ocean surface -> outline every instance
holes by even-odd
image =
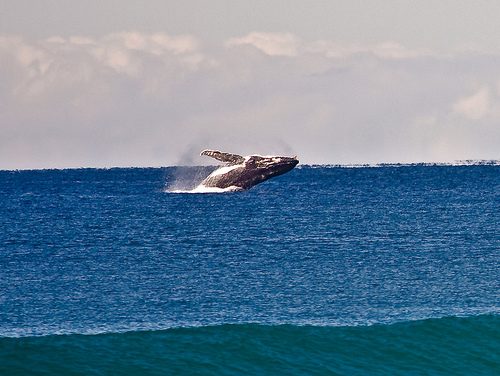
[[[189,193],[213,168],[209,167],[132,168],[0,171],[0,375],[500,375],[500,164],[480,163],[466,165],[298,166],[295,170],[243,192],[213,193]]]

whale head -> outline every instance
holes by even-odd
[[[245,158],[244,167],[249,176],[249,177],[254,176],[253,181],[255,181],[254,185],[271,178],[277,176],[284,174],[292,170],[299,162],[296,156],[292,157],[270,156],[250,155]]]

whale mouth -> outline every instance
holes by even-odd
[[[300,161],[295,157],[272,157],[269,161],[265,161],[263,167],[267,172],[271,176],[277,176],[285,173],[290,171],[295,168],[295,167]]]
[[[289,171],[293,169],[299,162],[297,157],[266,156],[255,155],[247,157],[244,163],[244,167],[251,169],[259,169],[264,171],[268,171],[271,175],[277,174],[281,174]]]
[[[278,159],[277,164],[281,165],[282,164],[289,165],[293,165],[294,168],[299,162],[299,161],[296,156],[292,156],[294,157],[278,157],[279,161]]]

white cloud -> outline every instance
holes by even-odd
[[[170,36],[162,33],[148,34],[144,34],[137,32],[122,32],[109,35],[102,39],[105,44],[116,44],[130,50],[142,51],[156,55],[162,55],[164,52],[169,51],[178,54],[186,53],[194,51],[199,48],[199,42],[193,37],[188,35],[180,36]]]
[[[149,166],[176,164],[186,157],[196,163],[206,162],[185,156],[195,147],[219,148],[242,153],[268,153],[297,154],[303,163],[356,163],[450,161],[457,159],[498,159],[500,109],[497,92],[488,83],[500,82],[497,70],[500,56],[475,53],[444,55],[427,50],[414,50],[392,43],[377,45],[341,45],[331,41],[303,42],[291,34],[252,33],[244,37],[231,39],[223,46],[209,49],[191,36],[174,36],[158,33],[123,32],[96,38],[76,36],[69,38],[54,37],[43,41],[35,41],[15,36],[0,36],[0,105],[5,111],[0,111],[0,169],[19,168],[144,165]]]
[[[394,42],[387,42],[374,45],[346,44],[337,43],[332,41],[325,40],[321,40],[306,46],[308,51],[324,54],[331,58],[346,58],[356,54],[371,54],[384,59],[401,59],[416,58],[424,56],[436,56],[437,52],[426,49],[411,49]]]
[[[396,59],[415,58],[423,56],[436,55],[436,52],[426,49],[410,49],[398,43],[392,42],[387,42],[374,45],[344,44],[326,40],[321,40],[311,43],[302,42],[294,35],[290,33],[263,33],[253,32],[243,37],[237,38],[231,38],[226,44],[227,47],[250,45],[270,56],[285,56],[294,57],[302,53],[314,53],[321,54],[330,58],[346,58],[356,54],[371,54],[381,58],[390,59]]]
[[[292,33],[263,33],[253,32],[242,38],[232,38],[225,44],[229,47],[232,47],[240,45],[251,45],[269,55],[274,56],[296,56],[298,52],[299,42],[297,38]]]
[[[472,120],[479,120],[483,118],[489,114],[491,110],[491,95],[489,87],[485,85],[483,85],[478,92],[468,97],[461,99],[452,105],[453,109],[456,113],[464,116]]]

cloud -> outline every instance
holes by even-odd
[[[298,52],[299,42],[297,38],[292,33],[263,33],[253,32],[242,38],[230,38],[226,45],[232,47],[240,45],[251,45],[267,54],[271,56],[296,56]]]
[[[491,100],[491,96],[489,86],[483,85],[478,92],[469,97],[463,98],[452,105],[453,109],[456,113],[464,116],[472,120],[479,120],[485,117],[490,112]]]
[[[152,166],[208,162],[188,155],[196,148],[217,148],[240,153],[297,154],[303,163],[445,162],[461,159],[498,159],[500,107],[498,88],[500,78],[497,72],[500,56],[478,52],[465,52],[445,55],[431,50],[414,50],[390,42],[377,45],[344,45],[325,40],[305,42],[288,33],[254,33],[238,38],[231,38],[223,45],[209,48],[190,35],[175,36],[159,33],[122,32],[95,38],[76,36],[69,38],[55,37],[39,41],[11,35],[0,35],[0,106],[6,110],[0,112],[0,169],[96,166]]]

